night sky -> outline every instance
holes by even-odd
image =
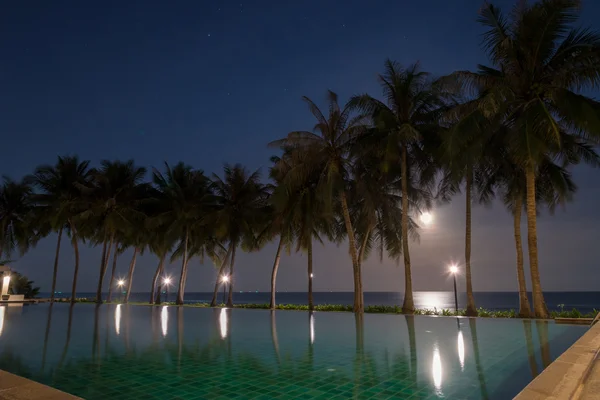
[[[222,171],[223,162],[241,163],[266,175],[272,150],[266,144],[292,131],[311,129],[315,122],[300,98],[305,94],[322,105],[327,88],[336,91],[343,102],[353,94],[364,92],[380,96],[376,76],[387,56],[405,64],[419,60],[424,68],[439,76],[457,69],[474,69],[477,63],[488,63],[479,46],[482,29],[475,21],[482,1],[326,0],[232,2],[227,0],[125,1],[4,1],[0,15],[0,133],[3,145],[0,172],[16,179],[30,172],[39,164],[54,163],[57,155],[76,154],[96,165],[103,159],[132,159],[148,167],[183,161],[209,173]],[[579,166],[574,174],[579,189],[574,202],[550,217],[544,210],[538,221],[540,264],[544,290],[597,290],[600,277],[598,236],[600,185],[600,172]],[[499,202],[488,208],[475,206],[473,218],[473,282],[475,291],[516,291],[515,257],[512,218]],[[434,224],[422,231],[420,243],[411,243],[414,290],[449,290],[451,284],[445,273],[448,263],[464,260],[464,197],[456,197],[452,204],[434,210]],[[351,265],[347,246],[325,245],[314,249],[315,291],[352,291]],[[255,254],[240,254],[236,259],[237,289],[267,291],[276,246],[272,244]],[[56,236],[52,235],[13,265],[49,292]],[[365,291],[393,291],[403,289],[403,267],[388,259],[381,264],[375,254],[363,265]],[[299,254],[283,257],[278,282],[278,290],[306,291],[306,258]],[[100,250],[82,246],[78,291],[95,291],[100,261]],[[212,289],[216,268],[191,261],[186,290],[205,291]],[[147,291],[158,260],[147,253],[138,262],[132,290]],[[70,291],[74,257],[68,241],[64,240],[62,250],[57,290]],[[599,29],[600,2],[585,0],[581,23]],[[131,252],[121,257],[119,274],[125,276]],[[507,11],[514,0],[493,1]],[[179,263],[168,270],[175,275],[179,270]]]

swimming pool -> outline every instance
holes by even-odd
[[[367,314],[358,319],[351,313],[313,313],[294,311],[158,307],[79,304],[72,306],[66,304],[39,305],[20,307],[0,307],[0,368],[90,400],[99,399],[347,399],[351,398],[370,399],[510,399],[584,333],[587,327],[563,325],[542,321],[458,318]]]

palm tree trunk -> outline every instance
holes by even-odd
[[[408,226],[409,220],[408,215],[409,211],[408,192],[408,179],[407,150],[405,145],[402,146],[401,169],[401,186],[402,194],[401,203],[402,207],[401,222],[402,248],[405,270],[405,287],[404,300],[402,308],[402,313],[413,314],[414,312],[414,304],[412,288],[411,264],[410,259],[408,237]]]
[[[52,288],[50,302],[54,302],[55,293],[56,287],[56,283],[58,268],[59,257],[60,247],[63,229],[63,228],[62,224],[58,234],[58,235],[56,251],[54,263],[53,275]]]
[[[313,265],[312,242],[312,237],[308,242],[308,247],[307,251],[308,259],[308,306],[310,312],[314,309],[313,296]]]
[[[271,278],[271,285],[270,308],[272,310],[276,308],[276,282],[277,274],[281,256],[281,252],[283,243],[283,235],[280,235],[280,239],[278,245],[276,254],[273,266]]]
[[[99,279],[97,292],[96,301],[98,304],[102,303],[102,292],[103,280],[105,276],[108,264],[108,260],[110,259],[111,250],[114,240],[114,236],[115,236],[114,232],[111,233],[109,242],[107,246],[105,241],[103,248],[104,253],[102,259],[102,263]]]
[[[187,262],[188,242],[188,230],[186,229],[184,241],[184,250],[182,264],[181,272],[176,303],[178,305],[184,305],[184,293],[186,273]]]
[[[102,282],[104,263],[105,265],[106,253],[106,249],[107,245],[106,234],[103,243],[103,245],[101,261],[100,272],[98,282],[98,286],[97,291],[96,300],[97,304],[102,302],[101,297]]]
[[[353,311],[356,313],[364,313],[364,305],[362,287],[361,267],[358,258],[355,240],[354,233],[351,221],[347,202],[346,193],[342,190],[341,197],[341,202],[345,226],[348,234],[350,255],[352,260],[354,283],[354,300]]]
[[[469,167],[467,172],[465,192],[466,198],[466,223],[465,246],[465,267],[467,300],[466,315],[469,316],[477,316],[477,312],[474,300],[472,284],[471,261],[471,206],[472,200],[471,191],[473,175],[471,167]]]
[[[124,303],[128,303],[130,296],[132,285],[133,275],[136,263],[137,254],[139,249],[135,246],[133,256],[131,261],[127,280],[127,291]]]
[[[227,262],[232,252],[233,247],[233,243],[231,241],[226,255],[221,264],[215,283],[213,295],[210,306],[215,307],[217,303],[217,295],[219,287],[220,280],[227,264]]]
[[[63,227],[62,225],[58,231],[58,240],[56,243],[56,255],[54,258],[54,271],[52,275],[52,292],[50,295],[50,302],[53,303],[54,301],[54,292],[56,292],[56,275],[58,275],[58,255],[60,252],[60,240],[62,237],[62,233]]]
[[[116,270],[118,255],[117,246],[118,248],[118,243],[115,243],[114,247],[113,262],[111,273],[111,277],[109,283],[109,289],[107,298],[107,302],[111,302],[112,296],[113,286],[114,282],[114,278]]]
[[[231,255],[230,269],[228,294],[227,307],[233,307],[233,296],[234,276],[234,267],[235,255],[237,244],[238,243],[234,243]]]
[[[153,304],[155,301],[155,297],[157,300],[157,304],[159,304],[159,297],[156,293],[158,277],[161,275],[164,267],[165,257],[166,259],[166,253],[160,257],[160,258],[158,266],[153,277],[151,290],[150,295],[150,299],[149,304]],[[160,292],[160,283],[159,285],[159,294]]]
[[[75,266],[74,270],[72,287],[71,294],[71,302],[72,304],[76,302],[76,289],[78,276],[79,264],[79,252],[77,236],[77,232],[75,227],[71,220],[69,222],[70,226],[71,226],[72,244],[75,254]]]
[[[360,248],[358,257],[359,263],[362,267],[362,264],[365,252],[366,246],[368,242],[370,235],[371,231],[371,227],[368,227],[366,231]]]
[[[538,260],[536,216],[536,205],[535,170],[531,163],[526,170],[526,187],[527,191],[526,202],[527,220],[528,242],[529,262],[531,275],[532,291],[534,314],[536,318],[548,318],[548,311],[544,299],[541,287],[541,283],[539,271]]]
[[[522,202],[521,198],[519,196],[515,201],[513,213],[514,221],[514,235],[516,248],[517,264],[517,272],[519,295],[519,312],[518,316],[521,318],[531,318],[531,311],[527,292],[524,267],[523,258],[523,254],[521,234],[521,224]]]

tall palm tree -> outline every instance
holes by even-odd
[[[350,207],[352,220],[354,221],[355,235],[360,244],[358,248],[359,262],[363,262],[375,248],[381,262],[385,251],[391,259],[398,259],[402,253],[401,228],[402,211],[401,206],[401,184],[399,164],[390,165],[388,169],[382,169],[380,159],[375,153],[368,153],[357,156],[353,169],[353,174],[355,178],[350,187],[351,200]],[[421,207],[422,199],[428,199],[428,193],[424,192],[419,188],[411,186],[409,190],[409,199],[413,207]],[[414,239],[418,239],[417,224],[409,217],[409,235]]]
[[[110,257],[112,247],[119,231],[129,228],[136,220],[142,220],[144,216],[138,208],[142,193],[146,190],[142,181],[146,173],[146,168],[135,166],[133,159],[125,162],[103,160],[100,168],[93,173],[93,185],[85,190],[89,198],[89,208],[80,215],[83,219],[94,222],[97,232],[96,236],[100,236],[103,246],[96,298],[96,303],[101,303],[103,282]]]
[[[17,182],[4,175],[2,184],[0,187],[0,259],[4,256],[10,257],[14,250],[18,250],[23,255],[29,247],[34,236],[34,230],[32,226],[31,215],[34,206],[32,193],[32,189],[27,180]]]
[[[89,167],[89,161],[80,161],[77,156],[59,156],[55,165],[44,165],[37,167],[31,179],[34,186],[41,191],[35,195],[36,207],[46,218],[52,230],[58,233],[57,243],[54,263],[51,293],[51,302],[54,301],[59,261],[60,244],[65,227],[72,232],[74,231],[73,220],[82,210],[82,197],[80,185],[88,185],[91,179],[91,171]]]
[[[354,289],[354,312],[363,313],[364,307],[361,271],[355,238],[350,215],[347,192],[351,176],[351,150],[356,138],[365,131],[364,116],[353,116],[351,108],[347,105],[341,108],[338,102],[338,95],[329,90],[327,96],[329,111],[326,117],[313,101],[307,97],[303,98],[317,122],[312,132],[306,131],[295,131],[288,134],[286,138],[272,142],[269,146],[305,153],[304,161],[293,168],[288,175],[287,181],[295,185],[303,180],[307,171],[317,170],[319,176],[316,188],[317,194],[327,207],[333,211],[339,204],[342,210],[342,214],[345,226],[348,233],[349,249],[353,267]]]
[[[153,182],[160,194],[159,200],[162,204],[158,213],[153,219],[152,228],[165,227],[164,234],[168,237],[177,237],[182,248],[182,265],[176,302],[178,304],[183,304],[189,258],[188,253],[191,238],[192,230],[210,230],[208,218],[215,209],[215,198],[212,191],[210,181],[201,170],[193,170],[191,166],[181,162],[172,167],[165,163],[165,175],[156,169],[153,170]]]
[[[443,173],[438,190],[438,196],[444,201],[449,201],[449,197],[459,192],[464,182],[465,208],[465,274],[467,299],[466,310],[466,316],[477,316],[477,311],[473,293],[471,259],[472,229],[472,206],[474,198],[478,198],[480,203],[490,204],[493,199],[493,191],[481,189],[485,184],[485,173],[489,167],[489,159],[494,157],[499,150],[494,145],[491,124],[479,110],[470,106],[469,102],[450,103],[445,116],[447,120],[443,121],[449,126],[441,132],[441,150],[437,155],[441,162]],[[443,83],[444,77],[436,83]],[[449,95],[459,95],[456,93],[449,93]]]
[[[258,170],[250,174],[245,168],[238,164],[231,166],[226,164],[224,168],[224,175],[223,179],[213,173],[213,189],[216,196],[218,209],[214,216],[216,238],[229,244],[227,254],[223,259],[216,281],[211,304],[216,306],[216,297],[220,278],[223,274],[226,264],[229,259],[229,288],[227,306],[233,308],[234,266],[236,250],[238,246],[250,250],[257,248],[257,237],[267,223],[268,213],[268,188],[260,182],[260,174]]]
[[[155,272],[153,276],[152,284],[150,294],[150,304],[159,303],[160,284],[159,279],[164,274],[166,257],[173,247],[175,240],[167,237],[167,229],[163,229],[164,227],[160,226],[150,230],[149,250],[158,257],[159,261]]]
[[[545,318],[549,315],[543,296],[538,261],[536,203],[536,182],[541,164],[546,157],[553,157],[561,153],[561,136],[566,135],[597,142],[600,137],[600,103],[580,93],[584,89],[600,86],[600,34],[589,29],[572,27],[579,17],[580,0],[547,0],[531,4],[523,2],[518,3],[507,19],[498,8],[487,2],[480,11],[479,22],[488,29],[484,35],[483,46],[488,53],[492,67],[480,65],[477,72],[457,71],[451,75],[458,89],[470,91],[478,98],[472,102],[487,118],[505,125],[503,143],[513,161],[525,170],[526,184],[526,211],[529,260],[531,275],[534,313],[536,317]]]
[[[485,179],[484,191],[498,190],[504,203],[513,216],[513,222],[516,252],[517,277],[519,293],[519,316],[526,318],[531,317],[531,309],[527,295],[523,257],[521,234],[521,215],[523,211],[527,192],[525,170],[511,160],[505,152],[499,151],[492,168],[488,170]],[[537,206],[547,207],[552,214],[556,206],[565,204],[570,201],[577,188],[571,177],[571,173],[565,168],[571,164],[577,164],[585,157],[586,162],[595,166],[600,166],[600,159],[592,147],[578,141],[572,141],[564,136],[562,146],[567,157],[562,161],[547,158],[540,163],[539,174],[536,180],[536,188]],[[556,164],[560,161],[562,165]]]
[[[269,203],[270,207],[265,210],[269,218],[267,225],[264,230],[258,236],[259,245],[263,242],[270,240],[277,235],[279,238],[271,275],[270,290],[270,310],[276,309],[276,281],[281,258],[281,252],[285,246],[290,253],[290,247],[294,240],[294,229],[290,211],[296,199],[284,184],[284,180],[292,165],[290,152],[282,157],[275,156],[271,157],[272,165],[269,174],[271,178],[275,183],[270,189]]]
[[[291,180],[286,176],[298,165],[306,164],[306,153],[287,150],[281,158],[275,158],[277,163],[271,170],[271,175],[280,181],[274,191],[271,199],[282,221],[282,228],[288,239],[296,239],[296,251],[306,251],[307,259],[308,301],[309,310],[314,310],[313,291],[313,239],[323,244],[322,234],[332,237],[332,224],[333,220],[332,213],[318,196],[317,188],[321,168],[313,169],[303,168],[304,177],[295,176]]]
[[[409,196],[409,188],[412,184],[426,187],[432,184],[435,175],[431,167],[433,163],[432,156],[424,145],[429,140],[428,136],[436,136],[440,128],[438,123],[440,110],[445,104],[440,93],[433,89],[428,73],[421,70],[418,63],[405,68],[388,59],[385,64],[385,72],[378,77],[383,92],[384,102],[376,99],[367,94],[354,96],[350,101],[350,105],[373,119],[375,128],[368,137],[369,148],[381,154],[384,168],[395,163],[400,163],[401,197],[401,207],[402,211],[401,228],[402,251],[405,269],[405,289],[403,307],[403,313],[414,313],[411,265],[409,249],[409,221],[411,210]]]

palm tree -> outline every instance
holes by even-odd
[[[354,311],[361,314],[364,310],[361,270],[357,252],[357,248],[349,210],[347,193],[351,174],[351,150],[356,138],[365,131],[364,118],[361,116],[353,117],[351,108],[347,105],[342,109],[338,103],[338,95],[329,90],[327,96],[329,111],[327,118],[314,102],[307,97],[303,98],[317,122],[312,132],[306,131],[295,131],[288,134],[286,138],[272,142],[269,146],[305,153],[303,162],[293,168],[288,175],[287,180],[293,185],[303,181],[307,171],[318,171],[318,181],[316,187],[317,195],[331,211],[339,204],[341,208],[345,226],[348,233],[349,249],[353,267],[354,289]]]
[[[100,235],[103,245],[102,256],[96,298],[97,303],[102,303],[102,287],[112,248],[118,232],[128,228],[137,220],[143,219],[143,213],[138,210],[141,195],[145,190],[145,186],[142,181],[146,173],[146,168],[135,166],[133,159],[125,162],[104,160],[101,164],[101,168],[93,172],[94,181],[92,187],[85,190],[89,196],[90,205],[88,210],[81,214],[82,218],[99,223],[96,236]]]
[[[276,280],[281,257],[281,253],[285,245],[289,254],[294,237],[294,228],[292,223],[290,209],[296,197],[290,195],[290,192],[284,184],[285,177],[291,167],[290,157],[282,157],[275,156],[271,157],[272,166],[269,173],[270,177],[276,183],[267,189],[270,191],[269,202],[270,207],[265,210],[269,218],[266,228],[258,236],[258,241],[259,245],[270,240],[277,235],[279,238],[276,252],[271,275],[270,298],[270,310],[276,309]]]
[[[224,168],[224,175],[223,179],[213,173],[213,189],[216,196],[218,209],[214,216],[216,238],[228,244],[227,254],[223,259],[215,284],[211,305],[216,305],[217,292],[220,278],[223,274],[226,264],[229,259],[229,290],[227,304],[228,308],[233,306],[234,267],[236,248],[241,245],[243,249],[251,250],[256,248],[258,233],[263,230],[267,223],[268,213],[268,188],[260,182],[260,174],[258,170],[250,174],[245,168],[238,164],[231,166],[226,164]]]
[[[25,253],[29,247],[35,234],[32,224],[31,217],[34,207],[31,187],[26,180],[19,182],[13,180],[4,175],[2,184],[0,187],[0,257],[5,256],[10,257],[14,250],[18,249],[21,254]]]
[[[524,169],[514,163],[506,153],[499,151],[492,168],[488,170],[484,190],[490,192],[494,190],[500,191],[504,204],[513,216],[513,221],[516,252],[517,277],[519,292],[519,316],[526,318],[531,317],[531,310],[527,294],[523,257],[521,234],[521,217],[526,199],[526,178]],[[563,205],[570,201],[577,188],[571,177],[571,173],[565,168],[571,164],[578,164],[583,158],[588,163],[596,166],[600,166],[600,159],[592,147],[578,141],[572,141],[564,136],[562,147],[567,158],[561,161],[547,158],[541,163],[536,181],[536,193],[538,206],[545,206],[552,213],[557,205]],[[563,166],[556,164],[557,161],[561,162]]]
[[[284,237],[290,241],[296,238],[296,251],[304,250],[307,254],[308,304],[310,310],[314,309],[313,294],[313,238],[322,243],[321,233],[332,237],[331,227],[333,219],[331,214],[318,196],[317,190],[320,168],[311,170],[307,168],[302,170],[305,175],[299,179],[297,175],[292,179],[288,179],[287,174],[298,165],[306,164],[307,153],[288,151],[281,158],[275,157],[276,164],[271,170],[271,176],[278,180],[279,184],[275,189],[271,198],[277,212],[277,216],[282,220],[279,251],[280,252]]]
[[[536,204],[536,182],[541,164],[546,157],[553,157],[561,153],[561,136],[566,135],[597,142],[600,137],[600,103],[579,93],[586,88],[597,87],[600,83],[600,34],[589,29],[573,27],[574,22],[578,19],[580,0],[547,0],[531,4],[520,2],[507,19],[497,7],[487,2],[481,10],[479,22],[488,29],[484,36],[483,45],[488,54],[493,67],[480,65],[477,72],[457,71],[450,76],[456,85],[456,89],[469,91],[478,97],[470,104],[479,109],[489,119],[505,126],[503,130],[503,144],[513,161],[525,170],[526,184],[526,208],[529,261],[531,274],[534,315],[540,318],[548,318],[548,312],[542,291],[538,262]]]
[[[355,178],[350,187],[350,196],[352,200],[350,204],[351,218],[354,222],[355,236],[360,244],[358,248],[359,262],[362,263],[374,249],[376,249],[381,262],[386,251],[390,258],[398,260],[402,252],[401,229],[401,219],[402,215],[401,202],[401,183],[398,163],[392,165],[386,170],[382,169],[380,159],[375,153],[367,153],[357,157],[353,169],[353,174]],[[417,187],[410,186],[409,191],[409,201],[415,207],[421,207],[422,199],[428,199],[428,194]],[[409,217],[409,235],[414,239],[418,239],[417,224]]]
[[[81,210],[81,203],[82,197],[79,185],[86,185],[90,182],[91,176],[89,166],[89,161],[80,161],[77,156],[59,156],[55,165],[45,165],[37,167],[31,179],[33,184],[42,192],[36,194],[35,199],[38,210],[45,216],[52,230],[58,232],[58,236],[54,263],[51,296],[51,302],[54,301],[59,260],[60,245],[64,228],[73,231],[70,222]]]
[[[175,240],[171,240],[166,236],[167,229],[162,229],[165,227],[159,227],[155,229],[151,229],[150,233],[149,250],[159,258],[159,262],[153,278],[150,294],[150,304],[156,303],[159,304],[160,283],[157,285],[159,279],[164,273],[166,257],[172,248]]]
[[[442,95],[432,88],[428,73],[421,71],[418,63],[405,68],[388,59],[385,64],[385,71],[379,78],[385,101],[378,100],[367,94],[355,96],[350,100],[351,107],[359,110],[373,119],[375,127],[367,137],[367,147],[381,154],[384,169],[395,163],[400,163],[401,197],[401,229],[402,251],[405,269],[405,290],[403,306],[403,313],[414,313],[411,266],[408,237],[410,212],[409,187],[414,184],[425,188],[433,183],[434,173],[432,156],[425,146],[431,136],[437,136],[439,129],[439,112],[445,104]]]
[[[188,253],[190,245],[190,236],[193,230],[210,230],[208,217],[214,212],[215,200],[209,179],[199,170],[193,170],[191,166],[180,162],[172,168],[165,162],[165,175],[154,168],[153,172],[153,181],[160,194],[161,210],[153,219],[152,226],[155,230],[162,225],[166,228],[163,233],[168,237],[178,237],[182,249],[182,264],[176,304],[183,304],[189,258]],[[163,250],[169,246],[164,246]],[[166,256],[166,252],[161,255]]]

